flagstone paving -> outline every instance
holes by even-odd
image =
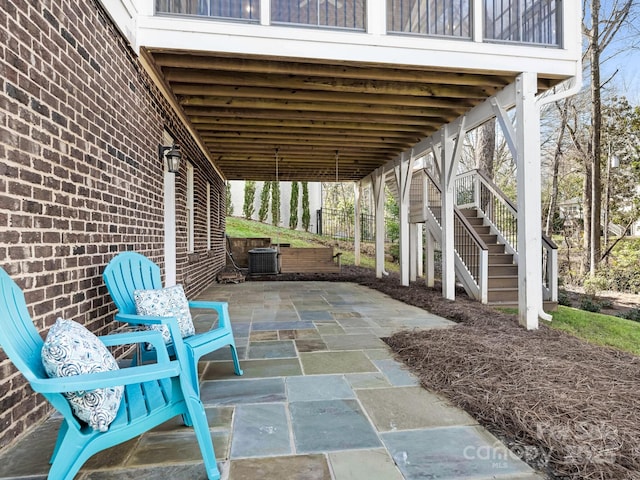
[[[199,299],[227,300],[244,376],[236,377],[227,348],[204,357],[199,366],[202,396],[223,480],[413,480],[438,478],[442,480],[543,479],[468,415],[437,395],[422,388],[417,378],[397,362],[381,338],[401,329],[447,328],[453,323],[422,310],[403,304],[375,291],[351,283],[254,281],[236,285],[211,285]],[[155,479],[197,480],[205,478],[194,433],[176,418],[148,433],[89,459],[76,480],[131,479]],[[0,455],[0,480],[39,480],[45,478],[59,420],[52,416]],[[215,317],[209,314],[193,318],[197,329],[208,328]]]

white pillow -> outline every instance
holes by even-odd
[[[79,323],[69,320],[58,318],[49,331],[41,351],[41,356],[44,368],[49,377],[65,377],[90,373],[118,370],[118,365],[113,356],[101,341],[92,333]],[[86,391],[68,392],[63,394],[69,401],[75,415],[94,429],[104,432],[115,418],[119,409],[124,388],[123,386],[117,386]]]
[[[134,297],[137,314],[158,317],[174,317],[177,319],[182,337],[187,337],[195,334],[195,330],[189,308],[188,301],[185,295],[182,285],[179,284],[174,286],[155,290],[134,290]],[[149,328],[160,331],[166,343],[171,343],[171,335],[166,325],[150,325]]]

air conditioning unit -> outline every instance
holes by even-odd
[[[248,251],[249,257],[249,274],[277,274],[278,272],[277,250],[272,248],[255,248]]]

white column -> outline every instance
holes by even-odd
[[[418,255],[417,251],[418,247],[418,224],[414,223],[409,223],[409,251],[410,253],[409,278],[411,282],[415,282],[417,278],[418,262]]]
[[[399,228],[400,232],[399,239],[400,265],[401,285],[408,286],[410,281],[410,256],[409,252],[410,248],[409,235],[409,212],[410,194],[413,160],[413,155],[407,155],[403,153],[400,159],[396,161],[395,174],[398,193],[399,219]]]
[[[537,74],[526,72],[516,77],[516,142],[517,154],[516,158],[517,174],[518,246],[519,322],[528,329],[538,329],[538,314],[542,306],[542,301],[541,214],[540,122],[540,111],[536,102],[537,84]]]
[[[384,217],[385,197],[385,173],[382,167],[373,173],[372,178],[372,187],[374,199],[375,221],[375,243],[376,277],[381,278],[385,269],[385,253],[384,249],[385,243],[385,221]]]
[[[442,203],[441,210],[442,238],[441,244],[442,252],[442,292],[444,297],[451,300],[455,300],[455,261],[454,228],[454,202],[453,175],[451,175],[453,158],[454,145],[449,130],[449,125],[444,126],[441,145],[442,152],[440,170]]]
[[[435,245],[435,240],[430,231],[426,228],[426,240],[425,265],[425,283],[427,287],[434,287],[435,283],[434,261]]]
[[[482,42],[484,35],[483,29],[484,21],[484,7],[483,9],[484,0],[473,0],[472,7],[473,12],[472,15],[472,38],[474,42]]]
[[[176,284],[176,228],[175,187],[175,180],[176,174],[168,172],[165,167],[164,176],[164,242],[165,264],[165,286],[172,286]]]
[[[271,17],[271,0],[260,0],[260,25],[270,25]]]
[[[354,182],[354,263],[356,266],[360,266],[361,254],[361,224],[360,220],[361,212],[361,193],[360,182]]]
[[[386,35],[386,7],[385,0],[366,0],[366,27],[367,33],[374,35]]]
[[[417,225],[417,233],[416,254],[417,276],[419,277],[423,276],[424,272],[424,267],[423,269],[424,261],[424,238],[425,224],[421,223]]]

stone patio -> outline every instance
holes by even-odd
[[[350,283],[253,281],[235,285],[212,285],[198,299],[228,301],[244,377],[234,376],[228,348],[210,355],[201,362],[201,397],[207,409],[211,433],[223,478],[234,480],[282,479],[287,480],[411,480],[436,478],[441,480],[542,479],[530,467],[512,454],[472,418],[437,395],[421,388],[416,378],[394,359],[381,338],[401,329],[447,328],[452,322],[394,300],[374,290]],[[205,479],[195,435],[176,418],[156,429],[122,445],[94,456],[79,473],[78,480],[121,479]],[[0,456],[0,480],[45,478],[59,420],[53,416]],[[193,317],[197,329],[209,328],[213,318],[209,314]]]

